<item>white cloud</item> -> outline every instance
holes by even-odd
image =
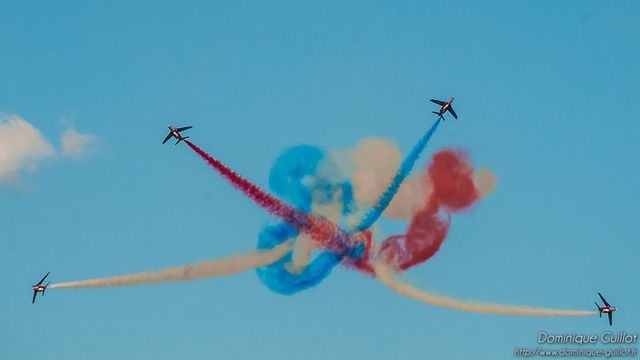
[[[62,134],[60,138],[62,145],[62,154],[67,157],[78,158],[90,154],[91,150],[91,145],[96,139],[95,135],[87,134],[83,134],[77,131],[72,127],[70,127]]]
[[[19,178],[19,173],[24,170],[35,171],[39,162],[46,158],[55,157],[55,151],[51,144],[49,144],[40,132],[29,123],[23,119],[17,116],[0,114],[0,183],[11,183],[16,182]]]
[[[0,185],[12,185],[18,183],[21,171],[36,171],[40,163],[47,158],[56,158],[57,152],[53,146],[47,141],[40,131],[28,122],[17,115],[8,115],[0,113]],[[61,154],[66,157],[77,158],[89,155],[92,151],[92,146],[98,138],[94,135],[81,133],[70,127],[59,137],[62,145]]]

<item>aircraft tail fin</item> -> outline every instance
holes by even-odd
[[[445,120],[443,116],[440,112],[434,111],[431,112],[437,115],[442,119]]]
[[[189,138],[189,136],[185,136],[187,137],[182,137],[178,139],[178,141],[174,144],[176,145],[181,141],[182,141]]]

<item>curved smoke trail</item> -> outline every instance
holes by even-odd
[[[320,253],[310,264],[311,254],[311,243],[298,249],[301,253],[290,255],[275,263],[257,270],[258,276],[265,285],[274,291],[283,294],[290,295],[318,284],[331,273],[332,268],[342,261],[343,257],[330,252]],[[316,174],[318,165],[324,155],[319,149],[307,146],[299,146],[289,150],[276,161],[270,176],[270,185],[276,193],[293,203],[297,207],[310,212],[312,202],[311,195],[312,189],[302,180]],[[438,119],[421,138],[401,164],[391,182],[373,207],[355,226],[351,226],[347,234],[357,234],[362,240],[368,236],[361,232],[370,228],[386,209],[413,167],[440,123]],[[286,224],[268,227],[261,233],[258,244],[258,248],[268,248],[288,239],[295,238],[298,234]],[[342,182],[343,215],[347,215],[353,210],[351,184]],[[349,267],[356,267],[371,274],[364,259],[348,259],[344,264]],[[332,190],[331,181],[320,180]],[[304,244],[305,239],[297,238]],[[365,245],[361,250],[366,251]]]
[[[404,160],[388,187],[378,200],[376,205],[366,213],[366,214],[358,224],[348,232],[352,234],[365,230],[372,226],[380,217],[389,205],[405,179],[410,173],[420,155],[424,149],[440,123],[441,119],[439,118],[423,136]]]
[[[527,316],[555,317],[560,316],[586,316],[598,313],[593,311],[568,310],[545,308],[536,308],[523,306],[505,305],[472,302],[435,294],[431,294],[416,288],[409,284],[400,281],[396,279],[393,272],[387,266],[375,261],[372,265],[376,275],[383,284],[400,294],[426,304],[467,312],[498,315]]]
[[[336,265],[340,263],[342,257],[330,251],[323,251],[318,254],[305,268],[295,272],[289,271],[293,253],[288,253],[283,257],[275,262],[266,266],[255,269],[259,278],[269,289],[280,294],[291,295],[317,285],[327,277]],[[268,249],[273,247],[284,241],[293,241],[299,233],[296,229],[287,223],[281,223],[265,227],[259,236],[258,249]]]
[[[298,145],[288,149],[275,160],[269,175],[269,184],[274,194],[296,208],[307,212],[316,211],[323,215],[321,207],[326,205],[343,207],[342,213],[349,213],[352,206],[353,198],[350,182],[344,180],[339,170],[320,147],[305,145]],[[290,295],[317,285],[329,275],[334,267],[340,263],[342,257],[330,251],[323,251],[315,255],[312,254],[316,241],[286,222],[265,226],[259,235],[257,247],[261,249],[270,249],[285,241],[295,241],[294,250],[279,261],[256,270],[257,275],[262,283],[276,293]],[[341,217],[337,217],[334,222],[338,224]]]
[[[291,242],[286,242],[266,251],[261,251],[200,262],[162,270],[123,275],[53,284],[48,288],[96,288],[139,285],[188,281],[219,276],[224,276],[246,271],[271,264],[279,260],[289,252],[291,247]]]

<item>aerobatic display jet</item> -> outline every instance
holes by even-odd
[[[454,118],[457,119],[457,115],[452,107],[452,104],[454,100],[454,99],[453,95],[449,100],[445,102],[440,100],[432,99],[430,101],[436,104],[441,106],[438,112],[434,111],[433,112],[433,113],[438,115],[442,120],[446,120],[443,116],[448,110]]]
[[[42,296],[44,296],[44,293],[46,289],[50,283],[50,281],[45,285],[42,284],[47,277],[50,273],[49,271],[37,284],[32,286],[33,293],[32,304],[34,303],[38,292],[42,292]]]
[[[617,308],[610,305],[598,291],[598,294],[604,304],[605,305],[601,306],[596,302],[595,303],[598,309],[600,317],[602,317],[602,313],[607,313],[609,321],[610,327],[612,324],[612,316],[613,312],[617,310]]]
[[[190,137],[186,136],[188,137],[182,137],[181,132],[192,128],[192,126],[183,127],[179,128],[174,128],[173,126],[169,125],[168,126],[168,127],[170,131],[169,133],[163,141],[162,144],[166,143],[169,139],[173,137],[177,139],[179,139],[178,140],[175,145],[176,145],[181,141],[186,139]]]

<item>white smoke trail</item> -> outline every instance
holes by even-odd
[[[306,234],[302,233],[295,240],[295,244],[293,247],[293,252],[292,256],[291,261],[285,264],[285,269],[292,274],[296,275],[300,274],[304,271],[311,261],[313,251],[316,246],[312,238]]]
[[[520,316],[586,316],[598,313],[594,311],[564,310],[547,308],[536,308],[523,306],[503,305],[466,301],[445,296],[428,293],[416,288],[411,285],[400,281],[396,279],[392,270],[380,263],[372,264],[377,277],[386,286],[400,294],[426,304],[454,309],[461,311],[488,314]]]
[[[497,181],[497,176],[490,170],[486,168],[479,168],[474,171],[473,175],[473,179],[474,185],[479,195],[483,198],[489,195],[494,189],[496,185]]]
[[[93,288],[127,286],[187,281],[218,276],[224,276],[246,271],[259,267],[268,265],[277,261],[287,254],[291,247],[291,242],[286,242],[266,251],[260,251],[200,262],[162,270],[115,276],[104,278],[92,279],[53,284],[48,288]]]

